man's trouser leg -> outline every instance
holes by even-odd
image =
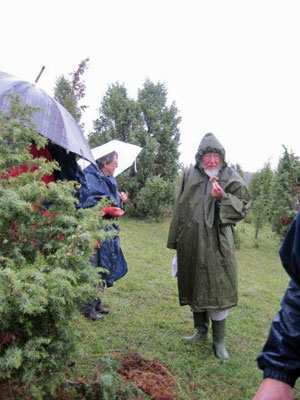
[[[196,332],[191,336],[184,337],[184,340],[188,341],[193,342],[206,338],[207,336],[208,331],[209,321],[208,315],[206,311],[202,312],[193,312],[194,326],[196,328]]]

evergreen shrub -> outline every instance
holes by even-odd
[[[153,176],[155,177],[148,178],[145,185],[138,194],[137,199],[137,207],[136,211],[138,216],[151,218],[157,220],[161,219],[165,213],[168,207],[172,203],[174,192],[174,186],[169,182],[165,180],[159,176]]]
[[[90,265],[89,260],[96,239],[100,239],[102,222],[100,215],[100,209],[76,210],[75,182],[52,182],[47,185],[41,181],[41,177],[52,172],[54,168],[59,168],[55,162],[48,162],[43,158],[33,159],[27,148],[34,142],[38,148],[44,147],[48,141],[34,130],[30,123],[31,109],[22,108],[16,101],[12,106],[10,116],[0,114],[0,377],[2,381],[16,382],[23,387],[24,393],[29,393],[35,399],[50,398],[64,378],[64,370],[74,355],[78,338],[76,327],[76,320],[79,316],[79,310],[85,302],[97,295],[99,279],[96,269]],[[28,166],[28,171],[14,177],[11,171],[24,165]]]

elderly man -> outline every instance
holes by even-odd
[[[212,321],[213,347],[215,356],[223,360],[229,359],[224,340],[225,332],[225,321],[230,308],[237,305],[237,279],[233,228],[236,223],[245,217],[249,197],[246,185],[234,169],[228,167],[225,161],[225,150],[213,134],[208,133],[203,138],[198,149],[195,166],[191,166],[184,172],[169,232],[168,243],[168,248],[177,250],[178,271],[177,272],[180,305],[190,305],[194,318],[195,334],[184,339],[191,341],[197,341],[207,336],[209,321],[209,317]]]

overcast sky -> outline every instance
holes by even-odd
[[[299,49],[300,33],[300,4],[298,0],[181,0],[89,0],[83,1],[51,0],[11,0],[1,3],[1,47],[0,70],[33,82],[43,64],[47,67],[38,84],[52,95],[56,77],[74,71],[80,61],[86,57],[90,57],[90,66],[85,76],[87,91],[85,101],[89,106],[84,118],[87,129],[91,129],[103,96],[110,84],[118,81],[127,87],[129,95],[135,98],[145,79],[164,82],[168,90],[170,101],[175,101],[182,118],[181,129],[181,161],[185,164],[192,162],[201,137],[208,132],[213,132],[225,147],[228,161],[241,164],[243,170],[252,171],[262,168],[268,159],[275,167],[282,150],[282,143],[299,155],[300,151],[300,53]]]

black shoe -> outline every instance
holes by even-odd
[[[100,299],[97,299],[95,306],[95,310],[99,313],[104,314],[109,314],[110,311],[105,307],[103,305]]]
[[[85,317],[88,319],[92,320],[93,321],[99,320],[104,318],[102,314],[99,313],[94,310],[91,311],[87,313],[85,313]]]
[[[96,311],[100,313],[101,314],[109,314],[110,312],[110,310],[109,309],[105,307],[101,304],[100,306],[96,308]]]

